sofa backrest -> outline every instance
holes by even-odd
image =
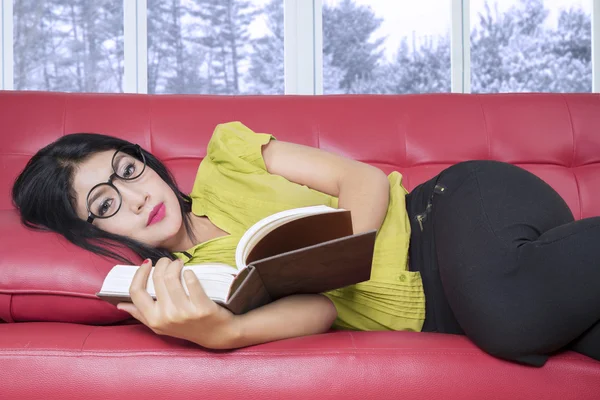
[[[21,226],[10,199],[10,189],[15,178],[35,151],[66,133],[93,132],[118,136],[141,145],[161,159],[172,171],[182,190],[189,192],[198,166],[214,128],[218,123],[239,120],[256,132],[273,133],[278,139],[318,147],[378,166],[387,173],[397,170],[403,174],[405,187],[409,190],[450,165],[467,159],[493,159],[513,163],[533,172],[553,186],[566,201],[577,219],[600,214],[600,94],[458,94],[315,96],[238,96],[82,94],[0,91],[0,219],[0,318],[9,321],[48,320],[93,323],[113,322],[124,318],[124,314],[94,297],[113,262],[87,253],[51,233],[33,232]]]

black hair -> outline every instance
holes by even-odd
[[[16,179],[12,189],[12,201],[20,213],[22,223],[29,228],[57,232],[75,245],[99,255],[112,258],[124,263],[133,264],[123,253],[127,249],[133,251],[143,259],[148,258],[155,262],[162,257],[175,258],[171,252],[163,248],[152,247],[127,237],[109,233],[82,219],[76,213],[76,194],[73,188],[74,173],[80,164],[94,154],[102,151],[117,150],[132,143],[122,139],[106,135],[90,133],[74,133],[62,137],[38,151],[28,162],[24,169]],[[174,192],[179,202],[183,221],[187,234],[194,240],[190,215],[192,202],[190,197],[179,190],[174,178],[165,165],[149,152],[141,149],[146,161],[146,168],[152,168]]]

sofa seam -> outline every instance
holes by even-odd
[[[62,120],[62,136],[64,137],[66,134],[66,118],[67,108],[68,94],[65,94],[64,97],[63,111]]]
[[[487,159],[491,159],[491,141],[488,129],[487,119],[486,116],[481,99],[481,95],[477,94],[476,97],[478,99],[478,103],[480,107],[482,114],[484,125],[484,130],[485,134],[488,153],[487,155]]]
[[[403,168],[408,168],[412,167],[409,165],[408,157],[407,140],[408,132],[409,131],[405,130],[403,136],[404,140],[403,141],[404,146],[403,147],[404,152],[403,159],[404,163]],[[402,134],[401,130],[399,133]]]
[[[576,174],[573,168],[570,168],[570,169],[575,181],[577,192],[577,196],[579,208],[579,219],[582,219],[583,215],[582,199],[581,194],[579,182]]]
[[[259,352],[212,354],[198,354],[190,351],[190,354],[178,353],[163,353],[151,351],[141,352],[115,352],[74,350],[62,352],[51,349],[44,350],[6,351],[0,351],[0,357],[7,354],[52,357],[79,357],[84,356],[107,357],[130,357],[151,356],[172,357],[195,358],[203,359],[208,358],[239,357],[292,356],[298,356],[315,355],[315,351],[285,352]],[[477,350],[469,351],[411,351],[405,352],[401,350],[394,352],[395,348],[372,348],[364,350],[360,349],[349,349],[342,351],[323,351],[320,348],[318,355],[354,355],[359,354],[388,356],[393,353],[408,355],[435,354],[449,354],[454,355],[458,354],[476,356],[482,356],[486,353]],[[40,354],[45,352],[53,354]]]
[[[249,353],[219,354],[186,354],[147,352],[133,352],[129,353],[119,352],[111,352],[82,351],[78,352],[72,351],[59,354],[40,354],[45,351],[13,351],[0,350],[0,359],[9,356],[25,356],[38,357],[42,355],[45,357],[82,357],[82,356],[111,358],[116,357],[131,357],[154,356],[204,359],[209,358],[236,357],[242,356],[247,357],[284,356],[298,356],[315,355],[315,352],[286,352],[272,353],[263,352]],[[394,348],[377,348],[375,352],[372,348],[365,351],[359,349],[347,351],[332,351],[326,352],[320,351],[317,355],[376,355],[389,356],[390,354],[407,355],[460,355],[481,357],[487,356],[484,352],[475,350],[471,351],[410,351],[406,352],[402,351],[393,352]],[[556,361],[571,360],[597,365],[598,362],[592,359],[588,360],[583,357],[560,356]]]
[[[355,342],[352,332],[349,332],[349,335],[352,343],[352,347],[355,349],[358,349]]]
[[[148,103],[147,109],[148,127],[148,141],[149,153],[153,153],[153,145],[152,124],[152,104],[153,98],[149,97],[147,101]]]
[[[575,160],[576,146],[575,133],[573,121],[572,114],[568,101],[565,95],[561,93],[561,97],[563,100],[567,109],[567,113],[569,117],[569,122],[571,130],[572,136],[572,155],[570,166],[571,173],[573,174],[575,181],[577,190],[579,207],[579,219],[581,219],[583,215],[581,194],[578,180],[574,170]]]
[[[575,159],[576,145],[575,137],[574,128],[571,110],[567,100],[564,94],[561,94],[561,98],[562,97],[567,109],[572,136],[572,144],[573,142],[572,150],[572,154],[571,163],[570,167],[573,168]]]
[[[96,329],[97,327],[94,326],[90,331],[83,341],[82,345],[80,349],[80,353],[83,353],[83,350],[86,343],[88,339],[91,335]]]
[[[5,289],[0,288],[0,294],[15,295],[42,295],[55,296],[66,297],[83,298],[93,300],[99,300],[98,297],[93,294],[89,293],[82,293],[62,291],[50,290],[40,290],[42,289],[34,290],[27,290],[17,289],[13,290]]]
[[[13,310],[13,294],[10,294],[9,297],[8,318],[11,320],[6,322],[10,322],[14,323],[15,322]]]

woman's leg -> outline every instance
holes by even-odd
[[[534,365],[543,365],[548,354],[565,347],[600,321],[600,217],[575,221],[566,203],[551,187],[531,173],[512,165],[493,161],[473,161],[455,165],[444,172],[437,183],[444,186],[443,194],[435,195],[432,212],[439,270],[445,294],[458,322],[465,332],[476,344],[489,353],[498,357]],[[581,339],[580,345],[572,348],[593,357],[597,356],[599,343],[594,339],[587,340]],[[590,337],[598,338],[597,327]]]
[[[570,346],[571,349],[580,353],[585,354],[597,360],[600,360],[600,320],[595,325],[574,341]]]

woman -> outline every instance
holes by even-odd
[[[560,196],[539,178],[513,165],[491,161],[469,161],[452,166],[407,195],[397,171],[387,176],[375,167],[317,149],[278,141],[269,134],[257,134],[237,121],[217,126],[189,196],[181,192],[163,164],[138,146],[116,138],[93,134],[69,134],[40,150],[29,162],[14,184],[12,197],[25,225],[58,232],[80,247],[127,262],[118,250],[125,246],[146,259],[136,274],[130,288],[133,303],[118,305],[157,333],[181,338],[215,349],[236,348],[269,341],[324,332],[331,327],[360,330],[406,330],[465,334],[485,351],[497,357],[536,366],[543,365],[551,353],[568,347],[600,361],[600,217],[576,221]],[[180,279],[182,265],[210,261],[234,265],[235,246],[245,230],[257,220],[284,209],[320,204],[350,209],[355,233],[378,228],[371,280],[321,295],[292,295],[238,317],[210,301],[192,272],[183,274],[190,296],[184,292]],[[154,262],[155,302],[144,289]]]

